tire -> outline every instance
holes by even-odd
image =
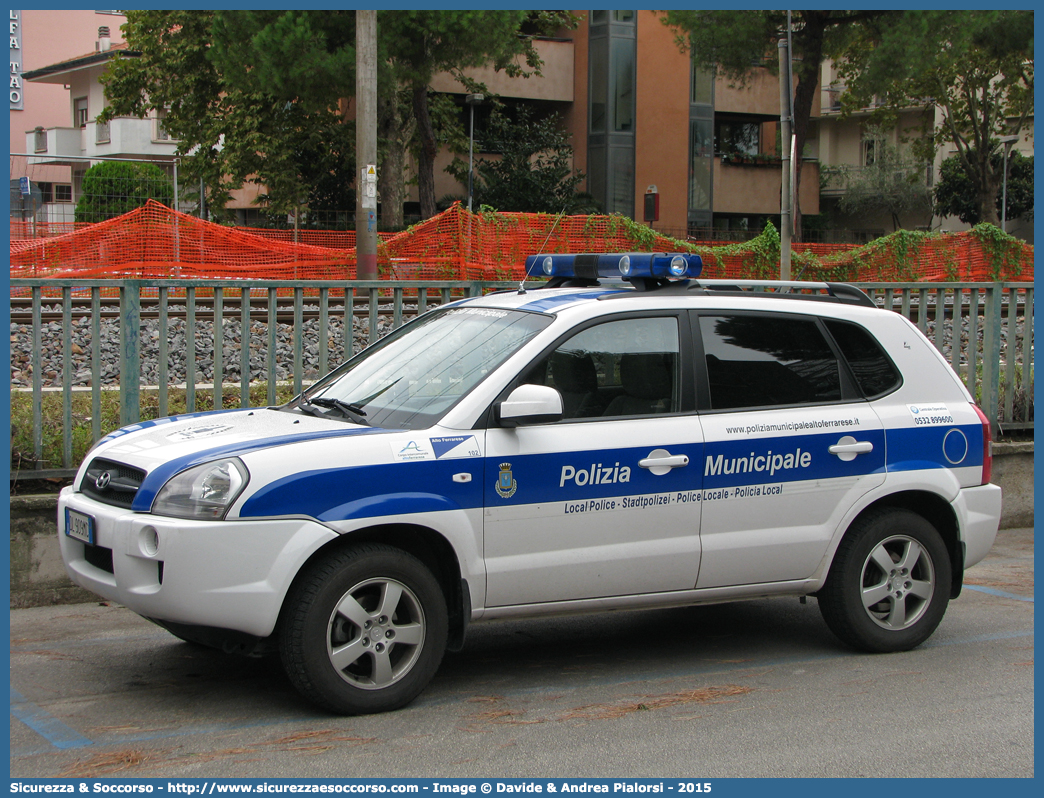
[[[843,641],[860,650],[878,653],[910,650],[924,642],[939,625],[947,608],[952,580],[950,557],[939,533],[926,519],[910,511],[896,508],[883,508],[866,513],[857,520],[842,539],[825,584],[818,594],[820,610],[829,628]]]
[[[287,677],[302,695],[320,707],[338,714],[367,714],[398,709],[413,700],[430,682],[442,659],[447,642],[448,618],[445,598],[434,576],[418,559],[398,549],[378,544],[367,544],[340,551],[315,564],[298,580],[288,597],[280,630],[280,652]]]

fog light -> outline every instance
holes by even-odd
[[[141,529],[139,533],[139,547],[141,552],[146,556],[151,557],[157,555],[159,548],[159,541],[158,532],[153,526],[148,526]]]

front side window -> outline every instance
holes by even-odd
[[[430,427],[483,379],[551,322],[551,317],[527,312],[476,307],[460,307],[431,312],[364,351],[321,380],[285,407],[323,417],[387,428],[418,429]]]
[[[612,321],[590,327],[572,337],[535,365],[524,378],[525,382],[553,386],[563,396],[563,420],[606,417],[658,415],[680,411],[679,346],[678,321],[673,317],[654,317]]]
[[[830,402],[842,399],[839,362],[814,320],[752,314],[721,314],[699,318],[705,357],[711,409],[716,410],[755,407],[784,406]]]

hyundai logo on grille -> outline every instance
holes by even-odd
[[[105,471],[95,479],[95,485],[98,491],[105,491],[109,486],[111,479],[111,475],[109,471]]]

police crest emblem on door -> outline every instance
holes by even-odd
[[[496,485],[496,491],[499,496],[506,499],[512,497],[515,493],[517,489],[517,483],[513,478],[510,463],[501,463],[498,478]]]

